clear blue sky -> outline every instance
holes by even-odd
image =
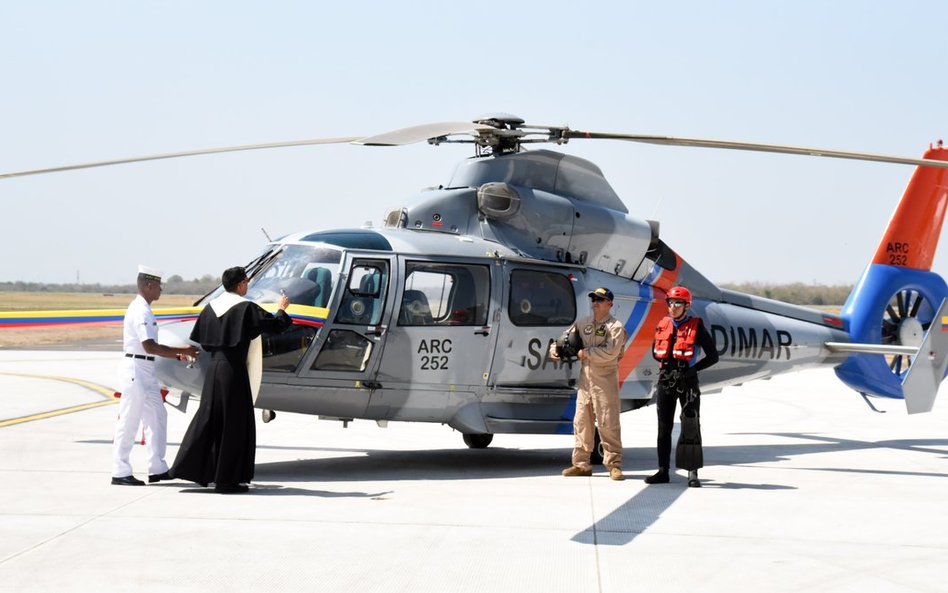
[[[426,122],[469,120],[486,112],[507,111],[539,124],[567,124],[577,129],[745,140],[920,157],[929,142],[948,136],[945,27],[948,3],[903,1],[685,2],[363,2],[359,3],[138,1],[4,2],[0,7],[0,172],[188,149],[307,138],[373,134]],[[339,145],[200,157],[0,181],[0,280],[130,283],[139,262],[190,278],[246,262],[265,242],[260,226],[274,236],[294,231],[379,224],[385,212],[419,189],[447,181],[455,163],[470,155],[468,146],[380,148]],[[572,142],[562,150],[596,161],[634,215],[660,220],[664,240],[714,281],[854,283],[870,257],[913,170],[905,166],[596,141]],[[943,276],[948,269],[942,253],[934,265]]]

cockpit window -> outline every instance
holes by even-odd
[[[320,307],[327,307],[333,290],[334,281],[338,277],[341,251],[326,246],[312,245],[287,245],[275,255],[264,258],[263,264],[257,272],[251,276],[247,298],[256,302],[274,303],[280,300],[282,291],[289,297],[292,304]]]
[[[268,264],[270,260],[280,247],[273,244],[268,244],[263,250],[247,264],[244,267],[248,277],[252,277],[260,267]],[[222,285],[218,285],[215,289],[201,297],[201,298],[193,304],[196,306],[206,304],[219,296],[225,291]]]
[[[251,277],[255,274],[260,267],[268,264],[270,259],[278,250],[279,246],[272,244],[270,244],[256,257],[244,266],[245,272]]]

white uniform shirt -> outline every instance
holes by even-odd
[[[131,303],[126,312],[124,319],[123,346],[125,353],[147,355],[141,343],[150,339],[157,343],[158,333],[156,320],[150,306],[142,296],[138,295]]]

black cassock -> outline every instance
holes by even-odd
[[[247,366],[247,354],[251,341],[263,333],[278,333],[291,326],[292,321],[285,312],[279,311],[274,316],[252,302],[241,299],[219,317],[210,303],[202,311],[190,336],[193,341],[198,342],[211,358],[203,386],[200,407],[189,425],[170,472],[172,476],[205,485],[212,482],[219,486],[251,482],[254,474],[255,452],[255,424],[251,389]],[[233,299],[240,298],[228,293],[224,296]]]

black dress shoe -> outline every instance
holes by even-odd
[[[173,480],[172,476],[170,476],[168,470],[160,474],[148,475],[148,483],[154,483],[159,482],[163,480],[167,481],[168,480]]]
[[[123,477],[111,477],[111,485],[128,485],[132,486],[145,485],[145,482],[140,480],[131,475]]]
[[[249,491],[249,487],[247,485],[233,484],[227,484],[223,485],[216,485],[214,489],[216,493],[227,494],[245,493]]]

